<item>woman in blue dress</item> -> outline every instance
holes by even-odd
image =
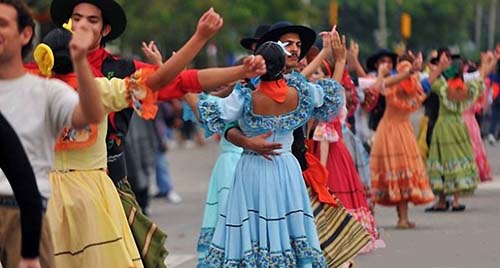
[[[309,198],[298,161],[291,153],[291,145],[293,141],[293,131],[306,123],[309,118],[314,117],[322,121],[329,120],[336,115],[343,103],[342,95],[343,87],[333,80],[321,80],[314,84],[309,84],[305,78],[296,72],[284,78],[285,49],[276,42],[266,42],[255,52],[266,60],[267,72],[261,78],[261,82],[255,91],[238,84],[230,97],[222,99],[208,99],[201,95],[198,105],[199,115],[207,134],[220,132],[226,124],[237,120],[245,136],[251,137],[272,131],[269,141],[282,143],[280,155],[272,156],[270,161],[251,151],[245,150],[237,164],[232,187],[229,193],[225,208],[220,212],[212,241],[205,259],[200,261],[199,267],[326,267],[319,243]]]

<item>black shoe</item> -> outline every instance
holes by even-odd
[[[435,205],[430,207],[429,207],[425,209],[425,212],[445,212],[449,210],[449,207],[448,206],[442,207],[438,207]]]
[[[461,204],[459,204],[459,205],[455,207],[454,205],[452,208],[452,212],[461,212],[465,211],[466,207],[465,205]]]

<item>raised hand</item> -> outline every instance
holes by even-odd
[[[493,72],[496,67],[498,60],[493,52],[489,51],[485,53],[481,53],[481,67],[480,72],[483,78],[487,76],[492,72]]]
[[[413,72],[418,72],[422,70],[423,62],[423,56],[422,52],[418,52],[416,55],[410,50],[409,52],[408,50],[408,55],[409,55],[413,62],[412,69]]]
[[[339,34],[336,30],[332,34],[332,44],[333,56],[336,62],[337,61],[345,61],[347,56],[347,52],[346,39],[345,35],[342,35],[342,39]]]
[[[352,38],[350,41],[350,45],[348,51],[351,56],[356,58],[356,60],[359,56],[359,44],[355,41]]]
[[[213,36],[219,32],[223,25],[223,18],[217,13],[215,11],[213,7],[212,7],[206,12],[205,12],[199,20],[195,34],[202,38],[202,39],[207,40],[211,39]]]
[[[74,27],[73,32],[72,39],[69,44],[70,53],[73,61],[80,61],[87,58],[86,57],[89,49],[92,45],[93,39],[93,35],[90,29],[86,25],[82,25],[78,27]]]
[[[452,63],[448,56],[448,55],[445,54],[447,53],[443,53],[440,57],[437,66],[437,70],[441,72],[442,72],[450,67]]]
[[[141,48],[144,54],[148,60],[151,64],[160,65],[163,63],[163,58],[161,53],[158,49],[154,41],[150,41],[149,43],[143,42],[142,41],[142,46]]]
[[[379,64],[378,69],[378,76],[383,78],[384,77],[388,76],[390,74],[391,70],[389,67],[390,66],[386,63],[381,63],[383,64]]]
[[[245,73],[244,76],[246,78],[251,78],[259,76],[264,74],[267,72],[264,58],[263,57],[259,55],[255,56],[252,55],[244,59],[243,64],[243,68]]]
[[[333,32],[336,32],[336,25],[335,25],[331,28],[333,29],[329,32],[324,31],[319,33],[319,36],[321,36],[323,41],[323,50],[326,52],[325,57],[332,57],[333,55],[333,49],[332,44]]]

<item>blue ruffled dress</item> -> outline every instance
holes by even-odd
[[[236,167],[233,187],[230,189],[226,205],[220,213],[207,256],[198,263],[200,267],[327,267],[320,246],[310,202],[299,164],[290,151],[293,138],[292,131],[306,123],[309,118],[313,116],[322,121],[331,120],[343,105],[342,86],[333,80],[321,80],[316,84],[308,83],[304,77],[297,73],[293,73],[286,78],[289,86],[296,89],[298,93],[298,107],[294,111],[278,116],[263,116],[254,114],[252,108],[252,93],[251,89],[237,85],[233,93],[225,99],[208,99],[202,96],[198,104],[200,118],[208,135],[220,132],[228,122],[239,120],[239,125],[245,135],[250,137],[273,131],[268,141],[282,143],[281,154],[270,161],[253,152],[245,150]]]
[[[203,219],[197,248],[198,258],[200,260],[206,257],[215,229],[220,210],[226,207],[227,198],[230,190],[234,182],[235,169],[243,151],[243,149],[231,143],[222,136],[220,143],[220,153],[213,168],[208,189]]]

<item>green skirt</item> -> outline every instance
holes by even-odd
[[[117,188],[123,206],[135,241],[143,262],[145,268],[166,268],[165,259],[168,253],[165,247],[165,242],[167,235],[159,229],[157,225],[151,221],[148,217],[143,214],[136,200],[135,196],[127,179],[125,178],[118,183]]]
[[[448,115],[439,115],[432,136],[427,163],[428,173],[433,191],[437,194],[452,194],[456,192],[463,194],[473,193],[477,187],[479,176],[467,128],[462,118],[461,114],[452,114]]]

